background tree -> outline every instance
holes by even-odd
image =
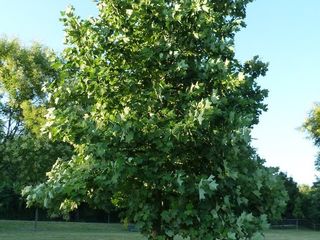
[[[53,139],[65,141],[74,147],[76,154],[68,161],[56,162],[48,176],[46,183],[25,190],[29,204],[40,202],[46,206],[68,211],[77,208],[82,201],[101,207],[110,200],[117,206],[123,208],[125,218],[140,225],[140,230],[151,239],[172,239],[177,234],[195,239],[262,239],[260,232],[267,220],[267,215],[271,218],[281,214],[281,209],[285,205],[286,193],[275,169],[265,167],[250,144],[251,140],[250,132],[253,126],[258,123],[258,117],[266,108],[263,101],[268,92],[259,87],[255,80],[266,73],[268,67],[256,57],[242,64],[234,56],[234,35],[244,24],[245,8],[249,0],[219,1],[194,0],[190,1],[162,1],[99,0],[97,4],[99,11],[99,17],[83,20],[74,14],[73,8],[68,9],[63,16],[67,38],[67,46],[63,54],[63,60],[54,65],[61,74],[52,84],[49,92],[52,96],[52,108],[47,116],[46,130]]]
[[[310,137],[313,141],[315,145],[315,146],[320,147],[320,104],[316,104],[309,114],[309,116],[303,126],[304,130],[308,133]],[[315,166],[318,171],[320,170],[320,154],[319,154],[315,161]]]
[[[309,114],[309,116],[303,126],[304,130],[308,133],[310,137],[313,141],[315,145],[315,146],[320,147],[320,105],[316,104]],[[320,217],[319,213],[320,209],[317,203],[318,203],[320,194],[319,185],[319,178],[314,184],[309,192],[308,197],[306,197],[306,201],[307,200],[309,204],[307,208],[307,214],[306,212],[307,218],[320,220],[319,215]],[[320,155],[319,153],[315,161],[315,166],[318,171],[320,170]],[[312,209],[310,209],[310,206],[312,206]]]
[[[45,85],[51,82],[57,77],[57,73],[51,66],[49,57],[55,57],[53,53],[39,44],[36,43],[29,47],[24,47],[16,40],[0,39],[0,91],[1,95],[0,104],[0,163],[0,203],[5,208],[11,205],[14,212],[18,209],[15,203],[21,206],[20,193],[22,188],[27,185],[42,182],[45,178],[45,174],[51,167],[57,158],[70,155],[71,149],[64,144],[58,143],[50,143],[47,138],[40,137],[40,127],[45,121],[45,116],[48,106],[48,96],[41,90]],[[15,215],[11,211],[10,215]]]
[[[320,189],[319,182],[315,182],[312,187],[308,186],[300,186],[300,193],[301,197],[300,198],[301,208],[303,216],[303,218],[307,219],[311,222],[315,223],[319,223],[320,221]]]
[[[286,173],[280,172],[279,175],[283,181],[284,183],[285,188],[288,194],[288,199],[285,210],[282,214],[282,218],[290,219],[295,218],[302,218],[303,216],[301,208],[301,194],[299,190],[298,184],[294,181],[292,177],[288,177]]]
[[[303,194],[303,198],[302,202],[304,207],[304,216],[307,218],[312,220],[316,222],[320,222],[320,204],[319,206],[320,198],[320,186],[318,178],[311,188],[304,187],[302,192]],[[314,142],[315,146],[320,147],[320,105],[319,103],[314,106],[309,115],[302,128],[308,133],[310,137]],[[315,161],[315,166],[318,171],[320,170],[320,155],[319,153]]]

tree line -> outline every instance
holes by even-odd
[[[298,185],[292,177],[288,177],[286,173],[280,172],[279,174],[283,181],[284,185],[289,197],[287,202],[286,207],[281,217],[283,219],[304,219],[309,221],[313,223],[320,224],[320,189],[319,180],[315,181],[312,186],[306,185]]]

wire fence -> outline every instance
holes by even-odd
[[[306,219],[283,219],[279,220],[271,222],[271,228],[276,229],[305,229],[305,228],[314,230],[316,231],[320,231],[320,223],[316,223],[310,220]]]

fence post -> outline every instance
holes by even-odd
[[[37,231],[38,215],[38,207],[36,207],[35,212],[34,227],[34,231]]]

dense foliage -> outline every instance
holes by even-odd
[[[72,7],[63,14],[67,45],[61,60],[53,64],[60,74],[47,90],[51,97],[51,107],[48,111],[45,130],[50,138],[72,144],[76,153],[67,161],[57,161],[43,184],[25,189],[29,205],[41,202],[45,206],[67,211],[77,208],[82,201],[101,208],[108,208],[110,202],[123,209],[127,220],[138,224],[141,231],[151,239],[172,239],[177,234],[194,239],[262,239],[260,232],[268,218],[279,216],[287,195],[275,169],[266,168],[251,146],[250,132],[262,111],[267,110],[263,102],[267,94],[256,82],[257,77],[265,75],[268,66],[256,57],[242,64],[234,56],[234,34],[244,26],[245,9],[250,0],[221,0],[217,1],[197,0],[184,1],[180,0],[98,0],[99,13],[97,17],[84,20],[75,15]]]
[[[319,177],[311,188],[305,191],[304,198],[305,213],[305,217],[320,222],[320,185]],[[318,102],[311,111],[308,117],[303,126],[304,130],[308,133],[310,137],[314,142],[315,146],[320,147],[320,105]],[[320,171],[320,154],[316,157],[315,164],[316,170]]]
[[[303,127],[307,132],[311,138],[314,142],[314,144],[318,147],[320,147],[320,104],[316,104],[310,113],[309,116],[303,126]],[[315,164],[317,170],[320,170],[320,153],[316,159]]]
[[[283,180],[285,188],[287,192],[288,196],[288,200],[286,206],[285,211],[283,212],[281,217],[284,219],[290,219],[305,218],[303,209],[304,207],[302,204],[304,194],[299,189],[299,188],[298,184],[294,181],[292,177],[288,177],[286,173],[280,172],[279,175],[282,180]]]
[[[52,165],[58,157],[70,156],[72,150],[64,144],[57,143],[52,143],[47,139],[40,136],[40,130],[41,126],[45,121],[45,117],[47,105],[47,95],[41,90],[45,83],[49,83],[55,79],[57,75],[55,70],[52,67],[48,56],[53,54],[39,44],[34,44],[29,47],[24,47],[16,40],[0,39],[0,154],[0,213],[11,207],[8,206],[18,207],[16,203],[23,205],[19,196],[22,188],[27,185],[39,183],[45,179],[45,173],[50,169]]]
[[[319,224],[320,222],[320,189],[319,182],[315,182],[311,187],[307,185],[303,185],[299,186],[299,194],[294,196],[296,196],[296,198],[290,198],[291,202],[295,201],[295,207],[291,215],[295,218],[303,219],[308,220],[303,222],[306,223],[312,223]],[[286,214],[283,218],[288,218]],[[307,227],[316,227],[311,225]],[[286,212],[288,212],[288,207]]]

